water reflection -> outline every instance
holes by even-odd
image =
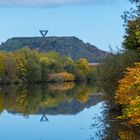
[[[101,140],[114,140],[118,139],[125,140],[136,140],[140,139],[139,134],[134,128],[128,126],[126,122],[119,122],[116,118],[119,114],[117,112],[109,111],[110,102],[107,101],[104,94],[98,91],[98,87],[91,85],[82,84],[67,83],[59,84],[29,85],[19,86],[13,85],[2,87],[0,90],[0,110],[1,114],[0,119],[0,130],[4,130],[0,132],[0,139],[7,140],[12,140],[10,139],[19,140],[32,140],[30,139],[39,140],[55,140],[59,139],[64,140]]]
[[[85,84],[81,85],[76,85],[73,83],[64,83],[62,84],[52,84],[42,85],[18,86],[12,85],[7,87],[3,87],[0,91],[0,110],[2,113],[5,109],[6,110],[10,113],[20,113],[24,115],[25,116],[27,116],[31,114],[37,114],[39,113],[44,115],[44,112],[47,112],[49,114],[59,114],[57,113],[66,114],[75,114],[79,112],[85,108],[85,107],[89,107],[101,101],[100,96],[100,94],[94,93],[93,95],[89,94],[91,93],[91,89],[88,88]],[[95,96],[97,98],[91,98],[91,96]]]

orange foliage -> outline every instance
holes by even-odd
[[[129,119],[131,124],[140,125],[140,62],[135,64],[137,65],[133,68],[128,68],[124,78],[118,83],[120,83],[116,92],[116,96],[115,97],[117,101],[116,102],[124,107],[123,112],[123,116],[122,114],[121,118],[128,119]]]

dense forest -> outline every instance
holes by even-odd
[[[18,38],[13,38],[9,39],[5,42],[0,45],[0,50],[5,51],[14,51],[18,49],[20,49],[26,46],[27,46],[31,49],[34,49],[39,51],[44,52],[54,51],[62,55],[64,55],[70,57],[74,60],[77,60],[81,58],[85,58],[90,62],[96,62],[108,54],[108,53],[99,49],[95,46],[88,43],[84,43],[83,41],[76,37],[38,37],[16,37]]]
[[[26,83],[47,82],[61,82],[68,81],[66,82],[77,81],[91,81],[93,77],[92,75],[95,68],[94,67],[90,67],[88,62],[86,59],[82,58],[76,61],[74,61],[69,57],[61,56],[58,54],[54,52],[44,53],[42,53],[38,51],[29,49],[30,48],[25,48],[12,52],[0,52],[0,82],[1,84],[10,83]]]

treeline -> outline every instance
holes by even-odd
[[[91,81],[93,76],[92,77],[92,72],[94,68],[90,67],[87,60],[83,58],[80,59],[74,62],[71,58],[63,56],[61,56],[57,53],[53,52],[44,53],[29,49],[30,48],[26,47],[25,48],[12,52],[0,52],[0,83],[3,84],[8,83],[6,84],[13,83],[28,83],[45,82],[49,82],[53,81],[54,82],[75,81]]]
[[[54,51],[62,55],[69,56],[74,60],[77,60],[81,58],[85,58],[89,61],[91,62],[95,62],[99,61],[102,57],[106,56],[108,53],[99,49],[95,46],[88,43],[84,43],[83,41],[76,37],[44,37],[46,38],[38,37],[15,37],[17,38],[12,38],[1,44],[0,45],[0,50],[2,51],[6,51],[8,52],[17,50],[22,48],[26,45],[29,46],[30,49],[36,49],[40,51],[45,52]]]

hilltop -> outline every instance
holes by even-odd
[[[68,56],[75,60],[76,60],[82,57],[87,59],[90,62],[96,62],[103,57],[107,55],[107,52],[103,51],[99,49],[95,46],[88,43],[83,42],[83,41],[76,37],[57,37],[53,36],[51,37],[44,37],[46,38],[40,37],[16,37],[9,39],[5,42],[0,45],[0,50],[5,51],[13,51],[22,48],[26,46],[30,47],[31,49],[35,49],[39,51],[44,52],[54,51],[60,53],[60,54]]]

